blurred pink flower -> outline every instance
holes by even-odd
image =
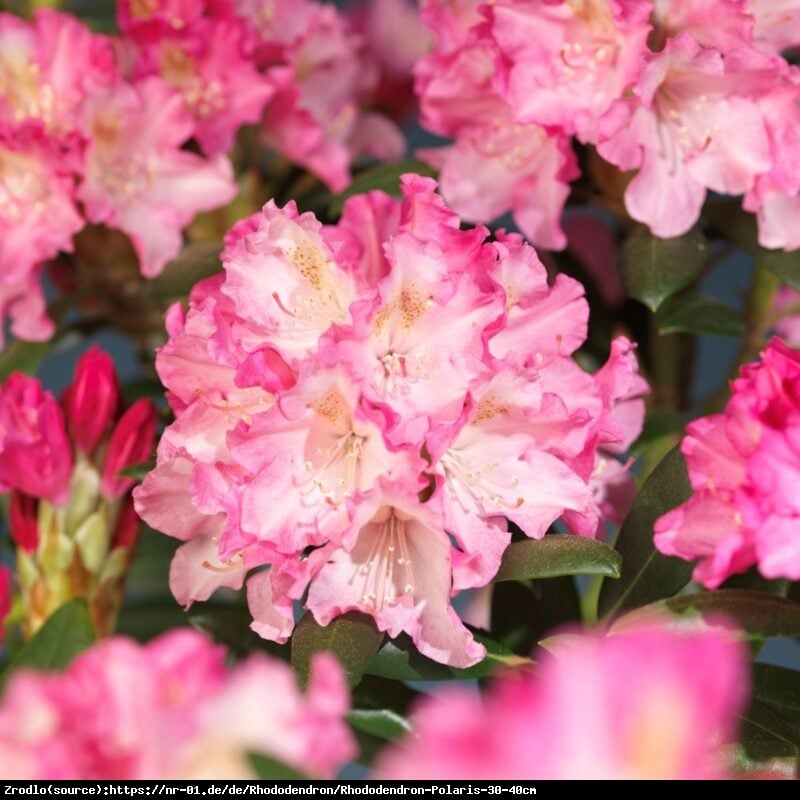
[[[412,718],[414,734],[381,755],[374,777],[386,780],[434,779],[536,779],[540,780],[609,779],[696,779],[725,778],[724,750],[735,732],[735,715],[743,708],[746,686],[744,651],[731,633],[720,631],[674,631],[662,622],[652,621],[606,638],[598,634],[569,637],[539,663],[535,673],[502,676],[485,695],[458,687],[421,702]]]
[[[739,378],[732,383],[733,394],[723,412],[690,422],[681,449],[685,456],[694,493],[687,502],[660,518],[655,525],[655,544],[661,552],[690,560],[699,559],[693,578],[709,588],[716,588],[728,577],[756,565],[765,578],[800,579],[800,508],[795,487],[800,468],[798,437],[800,433],[800,354],[774,338],[761,355],[761,361],[742,366]]]
[[[2,644],[5,634],[5,621],[11,610],[13,601],[12,580],[12,574],[10,568],[4,565],[0,565],[0,644]]]
[[[247,760],[248,753],[264,754],[315,777],[332,777],[341,765],[354,755],[354,742],[343,718],[350,704],[342,670],[331,656],[322,653],[314,659],[308,691],[301,696],[290,666],[257,653],[228,672],[224,667],[225,651],[200,634],[184,629],[167,633],[143,646],[122,637],[109,638],[77,657],[63,674],[40,674],[25,670],[15,674],[7,687],[0,710],[0,769],[7,778],[34,780],[47,779],[123,780],[162,779],[244,779],[256,777]]]

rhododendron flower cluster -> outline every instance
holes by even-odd
[[[658,237],[674,237],[687,232],[698,219],[707,191],[744,196],[743,208],[758,214],[760,244],[789,249],[800,246],[794,218],[800,208],[799,161],[800,73],[778,54],[780,49],[800,43],[797,3],[679,0],[502,0],[496,2],[426,0],[422,17],[435,36],[435,47],[415,68],[423,124],[433,132],[454,139],[453,145],[422,152],[423,157],[441,170],[442,192],[455,209],[473,221],[488,222],[510,210],[522,231],[537,245],[561,249],[567,242],[559,218],[579,166],[569,140],[574,137],[622,171],[636,171],[624,191],[624,204],[631,218],[647,224]]]
[[[664,553],[698,561],[693,578],[711,589],[718,587],[726,578],[756,565],[764,577],[800,580],[800,501],[796,489],[800,463],[797,440],[800,429],[800,353],[774,338],[762,353],[760,362],[743,366],[739,378],[732,383],[733,394],[722,413],[700,418],[689,424],[681,448],[685,456],[694,493],[686,503],[660,518],[656,525],[655,545]]]
[[[308,690],[301,696],[291,667],[263,654],[254,655],[227,672],[224,649],[208,641],[203,635],[185,629],[172,631],[142,646],[121,636],[109,639],[78,656],[63,674],[42,674],[24,670],[14,676],[0,705],[0,770],[6,779],[29,780],[251,779],[257,777],[247,757],[251,753],[267,755],[315,777],[331,778],[343,763],[354,755],[353,738],[343,719],[350,702],[341,669],[331,655],[319,654],[313,662]]]
[[[406,175],[401,202],[378,191],[348,199],[339,225],[325,227],[290,203],[282,209],[272,204],[230,231],[223,256],[224,274],[196,285],[187,312],[177,305],[168,312],[169,341],[155,362],[177,418],[160,439],[157,466],[135,493],[137,511],[152,526],[185,541],[172,562],[171,587],[181,604],[207,599],[218,586],[240,587],[246,579],[254,629],[264,637],[285,642],[294,625],[293,602],[306,596],[306,607],[323,626],[349,609],[366,612],[392,637],[407,631],[424,654],[450,664],[469,665],[484,655],[450,607],[450,594],[491,581],[510,537],[506,519],[537,540],[560,518],[575,534],[597,536],[606,517],[623,515],[605,481],[630,482],[613,455],[625,451],[642,426],[644,382],[638,375],[631,342],[615,339],[609,361],[592,376],[570,358],[585,339],[588,310],[580,283],[560,275],[551,285],[535,251],[518,236],[501,233],[490,243],[485,229],[460,230],[458,217],[443,204],[432,180]]]
[[[542,779],[559,780],[592,779],[716,779],[725,777],[725,747],[731,740],[747,692],[742,646],[726,631],[673,631],[662,621],[649,621],[618,635],[567,636],[550,657],[546,655],[535,674],[508,675],[497,679],[483,699],[464,687],[421,702],[414,718],[415,734],[383,755],[376,769],[376,777],[399,780],[420,779]]]
[[[350,162],[362,152],[393,159],[403,154],[404,140],[392,122],[379,113],[363,110],[379,85],[379,70],[345,16],[332,6],[306,0],[289,3],[139,1],[119,2],[120,38],[95,34],[71,15],[40,8],[31,22],[0,12],[0,314],[11,317],[16,337],[43,341],[53,334],[39,282],[42,265],[63,251],[72,252],[72,239],[88,222],[116,229],[130,237],[144,275],[153,278],[181,251],[183,230],[198,212],[225,206],[238,192],[231,164],[226,157],[242,124],[262,124],[264,141],[293,161],[314,171],[336,192],[348,185]],[[404,61],[396,71],[411,70]]]
[[[0,491],[10,492],[9,517],[11,536],[17,548],[17,568],[24,609],[24,626],[28,635],[34,633],[54,611],[73,596],[87,597],[97,631],[112,631],[120,605],[125,574],[140,527],[132,506],[131,490],[135,480],[119,472],[149,458],[155,438],[156,412],[152,401],[142,398],[123,411],[113,360],[96,346],[85,353],[77,363],[73,381],[59,401],[35,379],[16,372],[0,387]]]

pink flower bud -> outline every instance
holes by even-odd
[[[39,537],[38,526],[38,499],[17,491],[11,494],[9,510],[9,518],[11,537],[18,547],[30,554],[37,549]]]
[[[5,620],[11,610],[12,602],[12,587],[11,572],[9,568],[5,566],[0,566],[0,642],[3,641],[5,633]]]
[[[77,449],[83,452],[90,452],[96,447],[113,422],[119,406],[119,388],[114,364],[110,356],[99,348],[95,346],[81,356],[76,365],[73,382],[64,396],[64,406],[73,440]]]
[[[43,390],[38,380],[19,373],[13,373],[0,390],[0,485],[61,505],[66,501],[73,460],[62,409],[51,393]]]
[[[135,511],[132,497],[128,496],[124,502],[120,510],[113,539],[112,549],[119,547],[131,549],[137,541],[140,529],[140,521],[138,516]]]
[[[111,499],[119,498],[135,484],[134,479],[117,475],[120,471],[146,460],[152,454],[156,424],[156,408],[149,399],[141,398],[125,411],[113,431],[110,439],[102,476],[101,490],[104,496]]]

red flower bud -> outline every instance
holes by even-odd
[[[43,390],[38,380],[19,373],[13,373],[0,390],[0,485],[4,490],[15,489],[29,495],[47,500],[60,506],[66,502],[73,463],[71,448],[61,407],[51,393]]]
[[[110,499],[119,498],[135,484],[134,479],[117,475],[120,471],[148,459],[153,451],[156,426],[156,408],[149,399],[141,398],[125,411],[113,431],[110,439],[102,476],[101,489],[104,496]]]
[[[78,450],[84,452],[90,452],[96,447],[109,428],[116,416],[119,404],[119,388],[113,360],[97,346],[93,346],[78,360],[75,370],[73,383],[65,394],[64,405],[73,440]]]
[[[38,499],[14,490],[11,496],[9,508],[9,520],[11,536],[13,540],[19,548],[29,553],[33,552],[37,549],[39,537],[38,524]]]
[[[124,501],[120,510],[112,543],[112,549],[119,547],[129,548],[133,547],[138,538],[140,527],[140,520],[135,511],[132,497],[129,495]]]

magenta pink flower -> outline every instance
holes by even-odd
[[[103,437],[117,415],[120,399],[118,381],[113,361],[107,353],[95,346],[81,356],[76,365],[73,381],[62,401],[71,435],[77,449],[83,452],[91,452]]]
[[[135,64],[134,73],[139,78],[156,74],[181,94],[186,111],[194,121],[194,135],[205,153],[213,157],[231,150],[237,130],[244,124],[255,124],[259,122],[264,105],[274,92],[271,82],[257,70],[254,58],[253,36],[244,21],[211,9],[203,10],[204,3],[162,2],[151,3],[152,11],[149,15],[130,15],[136,4],[120,4],[119,9],[122,26],[132,42]]]
[[[662,552],[689,560],[699,559],[693,578],[710,588],[717,588],[727,577],[756,565],[765,578],[800,578],[800,537],[797,533],[800,511],[793,485],[800,466],[796,434],[800,427],[800,354],[774,338],[761,354],[763,361],[743,366],[739,378],[732,383],[733,394],[723,413],[690,422],[682,445],[694,493],[688,501],[659,519],[655,527],[655,544]]]
[[[18,491],[12,491],[9,503],[8,518],[11,537],[16,546],[27,553],[33,553],[37,550],[39,539],[38,520],[37,516],[38,508],[38,499]]]
[[[414,735],[385,753],[376,767],[375,777],[387,780],[430,779],[696,779],[725,778],[724,749],[736,731],[736,716],[745,701],[746,679],[743,649],[730,632],[677,632],[656,620],[616,635],[570,637],[539,665],[535,673],[501,677],[483,699],[470,689],[458,688],[421,702],[413,719]]]
[[[348,199],[339,226],[322,227],[312,215],[268,203],[261,214],[239,222],[225,239],[224,275],[201,282],[192,291],[188,311],[173,306],[167,317],[169,340],[157,355],[157,367],[176,417],[160,441],[157,466],[134,493],[138,513],[154,527],[184,541],[171,564],[170,586],[181,604],[208,599],[218,587],[246,588],[255,631],[267,638],[286,641],[294,626],[293,603],[307,595],[306,606],[322,625],[351,609],[367,613],[390,635],[409,633],[421,651],[443,662],[466,667],[484,654],[458,621],[449,603],[450,594],[491,581],[509,539],[505,519],[512,519],[531,537],[540,538],[562,516],[580,534],[594,536],[607,513],[621,513],[596,485],[595,466],[624,451],[640,428],[643,382],[637,376],[630,342],[616,340],[609,363],[593,377],[569,357],[585,341],[587,309],[580,284],[561,275],[551,286],[535,253],[520,237],[502,234],[490,245],[485,229],[460,230],[460,219],[441,201],[432,180],[409,174],[402,179],[402,202],[377,192]]]
[[[120,471],[144,461],[151,455],[156,431],[156,408],[149,398],[140,398],[125,411],[116,423],[109,440],[102,473],[101,484],[103,495],[111,499],[117,499],[131,489],[135,482],[132,478],[118,475]]]
[[[62,410],[52,394],[43,390],[38,380],[15,372],[0,388],[0,485],[5,490],[14,488],[29,495],[47,500],[57,505],[63,505],[68,498],[68,486],[73,465],[72,454]]]
[[[341,765],[354,755],[354,742],[343,718],[349,704],[343,673],[333,658],[323,654],[315,658],[307,694],[301,695],[289,665],[255,654],[229,672],[224,667],[225,651],[197,633],[178,629],[142,646],[122,637],[111,638],[80,655],[63,674],[38,674],[27,670],[15,675],[7,687],[0,710],[0,769],[6,777],[20,779],[140,780],[145,779],[244,779],[256,777],[247,760],[248,753],[262,753],[315,777],[332,777]]]

